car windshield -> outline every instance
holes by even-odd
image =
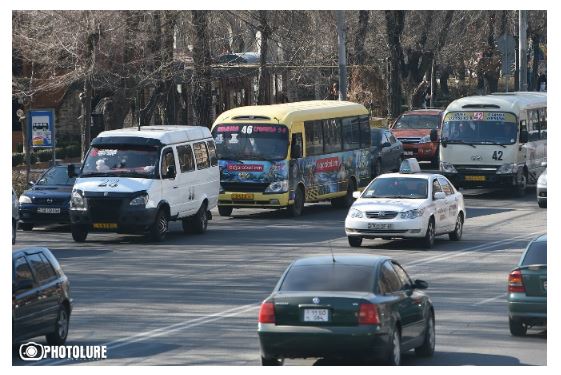
[[[409,115],[403,114],[397,121],[393,129],[438,129],[440,124],[440,115]]]
[[[340,291],[371,292],[374,285],[373,274],[373,268],[362,266],[345,265],[335,263],[320,265],[298,266],[291,267],[284,279],[280,288],[281,291]]]
[[[108,145],[91,147],[88,154],[85,159],[81,177],[96,176],[123,177],[156,178],[156,173],[159,157],[158,148],[149,146],[125,145]]]
[[[288,147],[288,129],[285,125],[255,124],[240,125],[232,124],[226,125],[219,125],[214,128],[212,133],[215,140],[217,150],[218,158],[225,160],[282,160],[286,158]]]
[[[513,144],[516,142],[517,132],[516,120],[514,115],[507,113],[459,112],[446,115],[442,131],[442,140],[451,143],[455,142],[476,144]]]
[[[395,177],[390,177],[386,178],[377,178],[366,188],[361,197],[362,198],[392,198],[415,199],[426,199],[428,196],[428,180],[419,178]]]
[[[547,265],[547,241],[537,241],[532,243],[529,247],[523,260],[521,264],[522,266],[537,265]]]
[[[75,178],[69,178],[67,170],[67,167],[58,166],[51,168],[44,173],[37,182],[36,185],[50,185],[67,186],[71,186],[74,184]]]

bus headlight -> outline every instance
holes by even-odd
[[[517,171],[517,164],[513,163],[507,163],[509,164],[504,164],[499,167],[496,173],[499,174],[515,174]]]
[[[352,218],[363,218],[364,216],[363,212],[357,209],[353,208],[351,208],[349,212],[348,216]]]
[[[415,209],[407,211],[403,212],[402,211],[400,215],[402,219],[414,219],[418,217],[422,217],[424,213],[424,209]]]
[[[440,164],[440,169],[442,172],[449,173],[457,173],[457,171],[453,164],[446,162],[441,161]]]
[[[288,180],[282,180],[280,181],[272,182],[266,189],[263,193],[284,193],[288,191]]]
[[[72,192],[70,202],[70,209],[83,211],[87,210],[86,204],[86,200],[82,195],[82,193],[78,190],[76,190]]]

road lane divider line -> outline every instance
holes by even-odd
[[[490,298],[482,300],[476,303],[472,304],[472,306],[477,306],[482,305],[487,303],[496,301],[497,300],[502,298],[506,298],[507,294],[505,293],[501,293],[500,295]]]

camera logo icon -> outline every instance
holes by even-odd
[[[19,354],[21,359],[25,361],[37,361],[42,359],[44,354],[44,350],[43,345],[32,342],[28,342],[28,343],[21,345],[19,349]]]

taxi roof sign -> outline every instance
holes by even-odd
[[[420,173],[421,169],[419,164],[416,158],[409,158],[402,161],[399,172],[403,174],[409,174]]]

